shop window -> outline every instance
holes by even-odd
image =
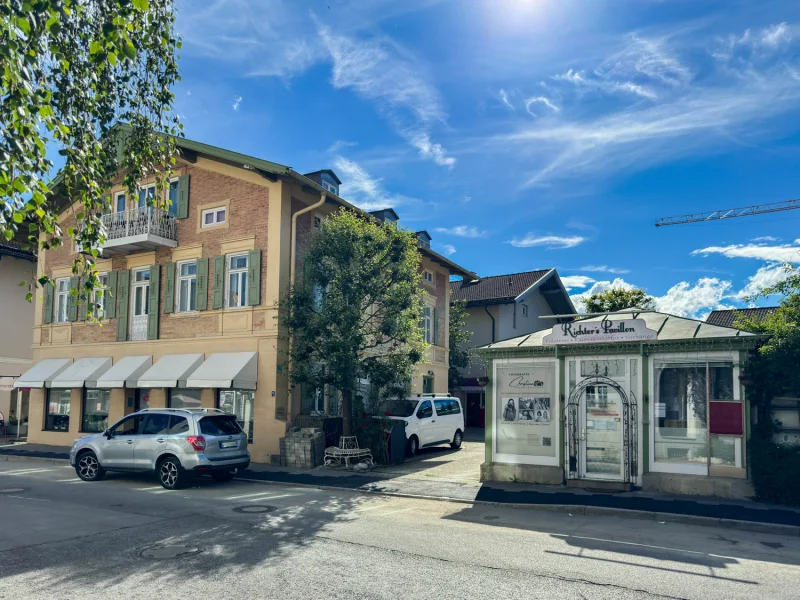
[[[227,262],[228,280],[226,305],[230,308],[246,306],[247,288],[248,254],[241,254],[228,256]]]
[[[150,394],[151,390],[148,388],[138,388],[136,391],[135,410],[136,412],[150,408]]]
[[[220,389],[218,395],[218,407],[226,413],[234,416],[242,429],[247,435],[249,444],[253,442],[254,417],[254,391],[233,389],[227,390]]]
[[[71,389],[52,389],[48,389],[45,426],[45,431],[60,431],[65,432],[69,431],[70,403]]]
[[[81,432],[91,433],[104,432],[108,427],[108,420],[110,396],[110,390],[106,389],[85,389],[83,399]]]
[[[655,461],[660,462],[702,464],[742,467],[742,431],[741,404],[734,396],[734,372],[732,363],[720,362],[655,362],[656,381],[655,424]]]
[[[168,408],[201,408],[201,389],[170,388]]]
[[[624,377],[626,373],[625,366],[625,359],[605,359],[601,360],[580,360],[580,373],[581,377],[603,376],[612,378],[619,377]]]

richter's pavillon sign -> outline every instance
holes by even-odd
[[[623,320],[579,321],[558,324],[553,327],[551,333],[545,336],[541,342],[545,345],[562,345],[586,343],[627,342],[649,341],[657,339],[657,331],[647,328],[645,321],[641,319]]]

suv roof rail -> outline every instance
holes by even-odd
[[[430,398],[454,398],[448,393],[423,393],[419,395],[419,397]]]
[[[145,408],[136,412],[156,412],[160,411],[165,412],[183,412],[192,414],[207,413],[215,413],[226,414],[225,411],[218,408]]]

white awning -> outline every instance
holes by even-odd
[[[113,360],[109,357],[98,357],[96,358],[82,358],[78,359],[64,370],[47,383],[47,387],[56,388],[77,388],[84,387],[87,380],[93,382],[110,368]]]
[[[139,377],[136,387],[141,388],[164,388],[187,387],[187,378],[204,360],[204,354],[177,354],[173,355],[165,355]]]
[[[257,382],[257,363],[258,356],[256,352],[241,352],[237,353],[214,353],[187,378],[187,387],[194,388],[235,388],[255,390]]]
[[[72,358],[65,359],[44,359],[35,364],[33,367],[21,375],[14,383],[14,388],[42,388],[61,372],[72,364]]]
[[[90,386],[87,380],[87,387],[108,388],[120,388],[127,387],[132,388],[137,387],[138,380],[152,365],[152,356],[148,355],[144,356],[125,356],[99,377],[94,385]]]

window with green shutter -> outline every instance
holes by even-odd
[[[439,309],[434,306],[433,313],[433,345],[439,345]]]
[[[44,310],[43,320],[45,324],[51,324],[53,321],[54,290],[53,283],[46,283],[43,290]]]
[[[152,265],[150,269],[149,296],[148,318],[147,339],[158,339],[160,314],[159,313],[160,285],[160,265]]]
[[[221,309],[224,305],[224,284],[225,256],[216,256],[214,259],[213,282],[213,288],[212,309]]]
[[[208,258],[197,259],[197,271],[196,273],[197,289],[196,310],[201,311],[207,310],[208,306],[208,278],[209,262]]]
[[[252,306],[260,305],[261,278],[261,249],[249,251],[248,270],[248,278],[247,305]]]
[[[108,273],[107,289],[104,293],[104,297],[108,294],[108,298],[104,299],[105,311],[104,318],[107,319],[116,318],[117,313],[116,308],[117,279],[118,271],[112,271]]]
[[[165,270],[165,284],[164,307],[164,313],[167,314],[174,312],[175,300],[175,277],[176,267],[175,263],[167,263]]]
[[[67,309],[67,320],[71,322],[77,321],[78,315],[78,295],[80,291],[80,276],[74,276],[70,278],[69,287],[70,292],[69,295]]]
[[[116,302],[117,326],[117,341],[126,341],[128,336],[129,305],[130,275],[130,270],[122,270],[117,273]]]
[[[180,219],[184,219],[188,218],[189,210],[189,175],[183,175],[178,178],[178,195],[177,218]]]

